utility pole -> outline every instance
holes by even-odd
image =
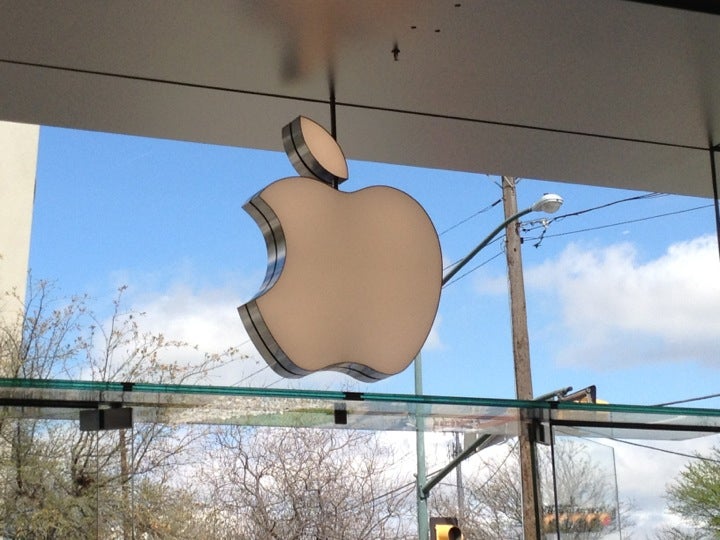
[[[523,277],[517,221],[531,212],[555,213],[564,201],[558,194],[546,193],[530,207],[518,212],[515,191],[515,178],[503,177],[503,195],[505,220],[449,271],[443,277],[441,284],[445,285],[505,228],[507,243],[506,249],[512,317],[514,367],[517,399],[529,401],[533,399]],[[540,538],[538,497],[534,447],[534,421],[522,408],[519,426],[519,442],[523,495],[523,523],[525,539]],[[488,434],[482,436],[453,458],[451,462],[428,481],[424,482],[425,470],[422,416],[417,415],[418,497],[418,528],[421,533],[421,540],[425,540],[422,530],[426,520],[420,516],[422,512],[427,512],[427,506],[422,504],[432,488],[457,466],[458,482],[458,513],[464,517],[464,500],[460,463],[480,448],[493,443],[494,437]],[[415,361],[415,395],[422,395],[421,363],[419,354]],[[556,392],[538,398],[545,400]]]
[[[515,383],[517,399],[529,401],[533,399],[527,318],[521,250],[521,242],[519,232],[519,221],[507,224],[506,231],[506,253],[508,272]],[[531,423],[524,416],[524,409],[521,414],[518,437],[522,491],[523,532],[525,540],[533,540],[541,537],[538,516],[538,496],[535,461],[535,449],[531,434]],[[504,212],[506,219],[517,214],[516,179],[512,177],[502,176],[502,187]]]

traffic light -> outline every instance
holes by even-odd
[[[430,530],[431,540],[462,540],[463,536],[458,524],[457,518],[447,517],[436,517],[434,518],[430,518]]]
[[[601,399],[597,399],[596,394],[597,394],[595,385],[591,385],[581,390],[575,392],[571,394],[567,394],[558,398],[558,401],[563,402],[589,403],[598,404],[608,404],[608,402]]]
[[[565,533],[577,533],[598,532],[611,525],[614,520],[614,511],[610,509],[598,508],[586,508],[560,507],[557,516],[553,507],[545,507],[542,522],[542,529],[544,533],[551,533],[558,531]]]
[[[558,401],[565,402],[590,403],[596,403],[596,387],[594,384],[579,391],[560,397]]]

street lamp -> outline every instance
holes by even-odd
[[[563,203],[562,197],[556,194],[545,194],[529,207],[509,217],[497,227],[465,257],[454,266],[442,279],[442,285],[446,284],[472,259],[497,236],[497,234],[507,227],[511,223],[532,212],[538,212],[553,213],[557,211]]]
[[[529,207],[510,216],[497,227],[465,257],[454,266],[442,279],[442,286],[446,285],[454,276],[504,229],[511,223],[532,212],[555,213],[563,203],[562,197],[556,194],[545,194]],[[416,431],[417,483],[418,531],[420,540],[427,540],[429,532],[429,526],[427,506],[427,497],[430,489],[423,490],[426,484],[426,468],[425,459],[424,428],[423,419],[418,419]],[[414,363],[415,379],[415,395],[422,395],[422,365],[421,354],[417,355]]]

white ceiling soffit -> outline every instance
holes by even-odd
[[[338,137],[348,158],[704,196],[712,196],[709,146],[720,141],[720,16],[717,2],[676,2],[491,0],[363,0],[161,1],[126,0],[122,2],[0,0],[0,119],[266,149],[282,150],[280,127],[302,113],[330,127],[330,85],[334,81]]]

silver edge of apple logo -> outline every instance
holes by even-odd
[[[238,308],[238,312],[251,340],[260,354],[272,370],[283,377],[290,378],[299,378],[309,374],[310,372],[299,368],[289,359],[272,335],[267,327],[254,299]]]
[[[288,357],[269,330],[254,299],[238,308],[238,312],[251,340],[270,368],[277,374],[287,378],[299,378],[314,372],[300,368]],[[365,382],[374,382],[386,378],[389,374],[379,372],[367,366],[356,363],[339,363],[324,367],[321,371],[335,371],[343,373]]]
[[[285,260],[286,252],[286,244],[284,232],[277,216],[268,204],[262,199],[260,195],[256,194],[242,207],[252,218],[260,229],[266,244],[268,261],[265,278],[254,298],[258,297],[271,288],[277,281],[281,275]]]
[[[299,116],[282,128],[282,137],[284,149],[291,163],[300,176],[311,177],[317,179],[330,185],[336,185],[346,180],[346,178],[339,178],[328,171],[317,159],[312,153],[309,148],[302,132],[301,123],[302,117]]]

